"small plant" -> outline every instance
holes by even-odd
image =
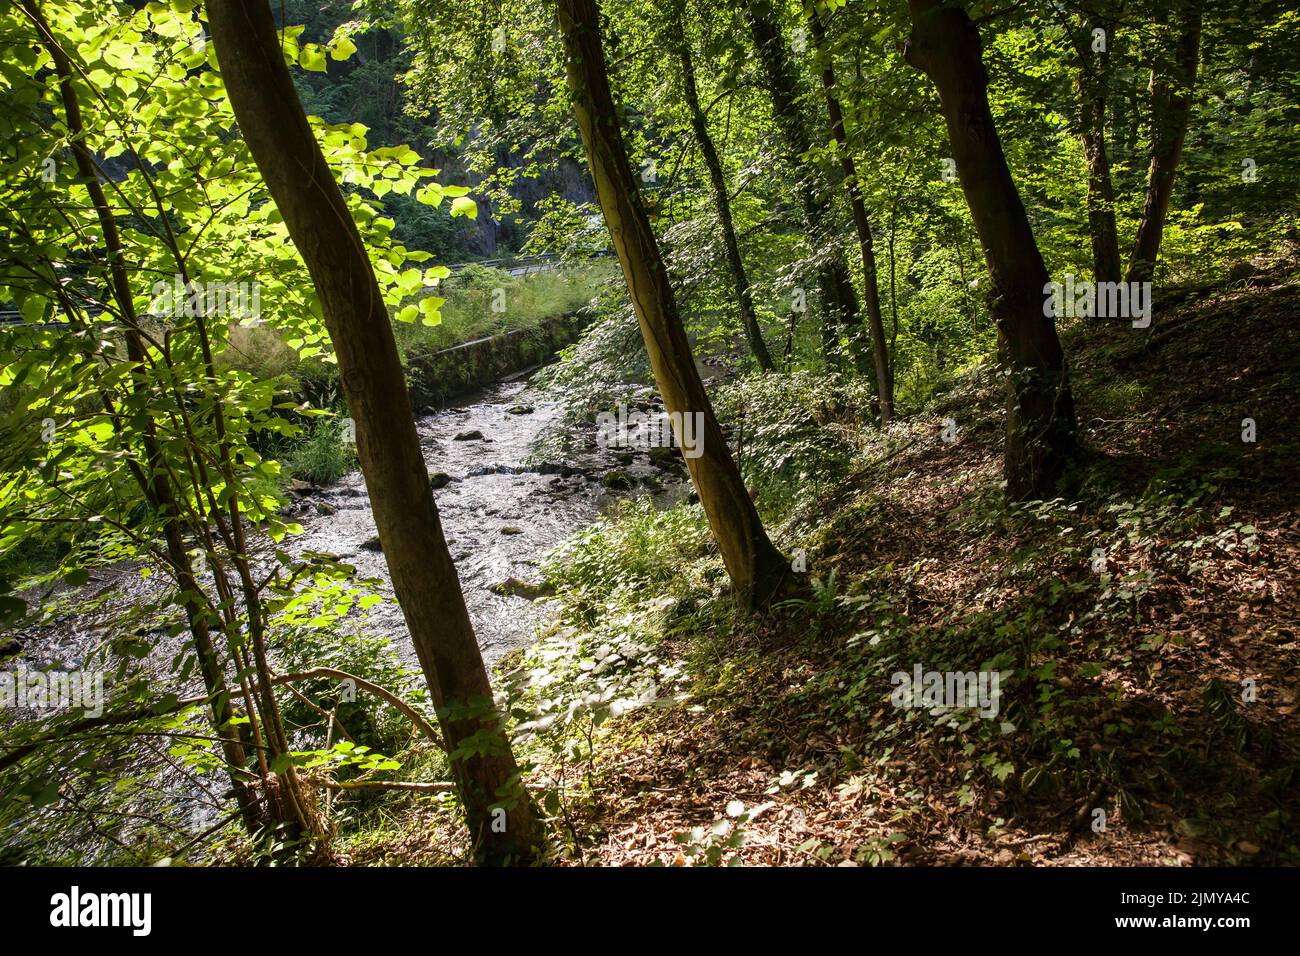
[[[345,442],[341,424],[336,418],[321,418],[314,422],[299,441],[290,446],[284,457],[284,474],[290,478],[295,478],[321,486],[333,484],[357,466],[357,461],[354,448]]]

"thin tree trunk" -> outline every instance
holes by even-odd
[[[1075,40],[1080,60],[1077,83],[1080,113],[1080,132],[1085,162],[1088,170],[1087,201],[1089,228],[1094,264],[1094,282],[1120,282],[1122,268],[1116,223],[1115,202],[1106,137],[1106,95],[1111,73],[1109,45],[1113,41],[1114,21],[1099,21],[1097,25],[1105,31],[1106,48],[1093,51],[1092,23],[1084,22],[1082,35]]]
[[[991,281],[990,308],[999,332],[999,357],[1009,373],[1004,469],[1009,498],[1026,499],[1050,496],[1075,447],[1075,413],[1064,358],[1053,319],[1043,314],[1047,272],[998,137],[987,98],[987,74],[983,65],[979,32],[962,7],[944,7],[939,0],[908,0],[913,28],[904,54],[908,62],[929,76],[937,88],[959,177],[979,237]]]
[[[161,452],[152,420],[144,425],[146,468],[138,475],[146,500],[163,521],[166,551],[177,580],[187,624],[194,643],[210,705],[211,718],[230,771],[232,790],[247,832],[254,833],[261,823],[252,796],[238,774],[245,769],[246,755],[236,729],[229,724],[232,714],[229,691],[211,635],[205,610],[195,596],[200,592],[178,523],[178,512],[166,473],[161,464]],[[123,321],[129,360],[136,366],[134,390],[141,392],[145,354],[119,230],[86,139],[72,65],[36,1],[24,0],[22,8],[34,25],[58,75],[65,120],[78,173],[90,195],[103,236],[113,298]]]
[[[1149,281],[1154,275],[1177,168],[1181,158],[1190,116],[1192,95],[1197,77],[1202,19],[1202,11],[1198,0],[1190,0],[1181,10],[1181,26],[1172,63],[1165,67],[1158,61],[1152,68],[1149,85],[1151,112],[1151,156],[1144,207],[1127,273],[1127,281]]]
[[[846,186],[848,190],[862,260],[864,279],[864,298],[870,334],[882,426],[887,424],[893,419],[893,399],[888,347],[885,339],[878,283],[878,273],[871,228],[861,190],[852,153],[848,146],[844,117],[835,88],[836,83],[832,55],[827,46],[825,32],[819,16],[814,9],[808,18],[815,44],[824,61],[822,76],[831,135],[837,144]]]
[[[689,38],[680,17],[677,22],[680,42],[679,53],[686,101],[694,133],[709,174],[715,207],[722,230],[727,261],[748,342],[759,367],[764,371],[772,371],[774,366],[757,319],[751,287],[742,260],[734,226],[723,168],[708,128],[707,119],[700,105]]]
[[[770,542],[723,437],[697,369],[655,236],[643,207],[624,145],[609,84],[596,0],[557,0],[558,21],[565,47],[569,88],[601,209],[622,268],[658,387],[669,414],[703,423],[699,433],[701,455],[685,459],[738,598],[751,607],[762,605],[784,589],[791,575],[788,563]]]
[[[345,396],[356,427],[357,449],[393,585],[425,675],[451,757],[452,768],[479,860],[486,863],[522,862],[543,847],[543,835],[519,779],[519,772],[501,721],[431,493],[388,312],[351,214],[314,139],[284,60],[268,0],[209,0],[207,10],[218,62],[241,131],[313,279],[337,357]]]
[[[751,1],[745,9],[756,51],[763,71],[786,161],[795,180],[795,191],[803,212],[810,251],[821,259],[818,269],[818,283],[824,314],[823,341],[828,364],[834,368],[840,361],[838,341],[841,328],[848,330],[850,339],[856,341],[859,322],[859,308],[844,258],[837,250],[828,254],[821,251],[834,246],[835,234],[827,186],[821,171],[803,159],[811,151],[812,143],[802,110],[797,101],[798,81],[785,50],[784,41],[778,25]],[[855,359],[862,369],[861,354],[851,341]]]

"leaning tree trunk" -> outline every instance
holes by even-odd
[[[1177,168],[1181,158],[1190,116],[1192,96],[1197,77],[1202,18],[1199,0],[1190,0],[1182,9],[1182,24],[1171,64],[1163,68],[1158,61],[1152,68],[1149,85],[1151,110],[1151,154],[1145,202],[1127,274],[1127,281],[1150,281],[1154,274]]]
[[[1076,46],[1080,61],[1077,82],[1080,116],[1080,132],[1085,162],[1088,171],[1087,190],[1087,207],[1094,266],[1094,282],[1120,282],[1122,269],[1116,224],[1115,199],[1105,132],[1106,95],[1111,75],[1109,45],[1113,40],[1114,21],[1102,21],[1098,24],[1104,31],[1105,47],[1094,50],[1090,23],[1085,21],[1082,35],[1076,38]]]
[[[543,846],[543,835],[520,782],[517,766],[501,721],[431,493],[388,312],[355,223],[308,124],[283,56],[268,0],[209,0],[207,8],[217,59],[242,134],[314,282],[338,362],[346,400],[356,427],[357,450],[391,578],[434,702],[478,859],[489,864],[524,860]]]
[[[1008,496],[1016,500],[1050,496],[1075,447],[1075,413],[1063,354],[1052,317],[1043,315],[1047,272],[998,138],[987,96],[988,77],[982,62],[982,45],[977,29],[962,7],[946,7],[938,0],[908,0],[913,28],[904,54],[908,62],[929,76],[937,88],[959,177],[981,243],[991,282],[991,311],[998,328],[1000,359],[1009,372],[1009,384],[1004,467]]]
[[[722,165],[709,131],[706,117],[700,105],[689,38],[680,19],[676,23],[679,31],[679,55],[686,101],[694,133],[708,170],[715,207],[722,230],[726,257],[746,336],[755,359],[763,371],[772,371],[774,367],[770,354],[763,339],[754,304],[752,291],[739,249]]]
[[[685,460],[739,600],[751,607],[761,606],[783,589],[790,577],[790,566],[769,540],[724,439],[695,364],[660,251],[643,206],[625,149],[609,84],[599,25],[599,9],[595,0],[556,0],[559,25],[565,46],[568,83],[598,199],[626,281],[658,387],[669,414],[702,418],[702,454]]]
[[[804,158],[811,151],[812,141],[798,99],[798,81],[786,52],[780,29],[767,12],[751,2],[744,7],[770,99],[787,166],[794,178],[796,194],[804,215],[806,235],[812,254],[821,260],[818,270],[818,284],[824,312],[823,341],[828,364],[834,367],[839,361],[838,337],[840,328],[847,329],[851,340],[858,339],[859,312],[857,300],[844,258],[837,249],[829,253],[822,251],[834,246],[835,231],[825,178],[820,170]]]
[[[888,349],[884,331],[878,283],[878,273],[871,228],[862,194],[852,153],[848,146],[843,112],[835,89],[836,82],[832,55],[827,46],[825,32],[819,15],[814,10],[809,17],[811,30],[818,52],[824,59],[822,79],[827,107],[830,134],[836,143],[849,196],[862,260],[864,280],[864,298],[870,334],[882,425],[887,425],[893,419],[893,392]]]

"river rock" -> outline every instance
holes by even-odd
[[[481,430],[475,429],[457,433],[452,440],[459,441],[484,440],[484,436]]]
[[[375,552],[382,552],[382,544],[378,535],[376,535],[369,538],[359,546],[364,550]]]
[[[635,485],[635,481],[627,472],[619,470],[612,470],[605,474],[602,480],[602,484],[608,489],[613,490],[631,490]]]
[[[648,449],[648,454],[651,464],[661,469],[675,469],[682,464],[681,452],[674,446],[655,446]]]
[[[512,576],[503,581],[490,585],[488,590],[495,594],[502,596],[518,596],[530,601],[554,594],[554,586],[529,582]]]
[[[524,404],[516,404],[506,409],[506,414],[515,415],[524,415],[534,413],[535,409],[534,405]]]
[[[430,472],[428,476],[431,488],[436,490],[444,487],[450,483],[453,479],[451,476],[444,472],[438,471]]]
[[[503,526],[500,530],[501,534],[506,535],[519,535],[523,533],[522,529],[516,526]]]

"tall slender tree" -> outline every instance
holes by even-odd
[[[1175,32],[1172,51],[1157,51],[1149,82],[1151,155],[1144,206],[1127,272],[1127,281],[1149,281],[1153,276],[1159,253],[1176,173],[1182,154],[1190,117],[1192,97],[1197,77],[1203,14],[1200,0],[1182,0],[1176,7],[1173,28]],[[1158,26],[1166,27],[1170,18],[1162,4],[1157,15]]]
[[[710,133],[706,115],[700,104],[690,37],[679,5],[675,12],[676,42],[681,69],[684,97],[694,135],[709,174],[711,192],[723,237],[726,259],[748,343],[758,365],[763,371],[772,371],[774,366],[757,318],[752,290],[739,248],[727,185],[721,161]]]
[[[568,85],[598,199],[636,313],[654,376],[668,412],[680,420],[701,421],[700,454],[685,460],[738,598],[751,607],[761,606],[786,587],[791,575],[790,565],[770,541],[727,446],[699,374],[664,263],[628,159],[610,87],[600,28],[600,12],[596,0],[556,0],[559,26],[565,48]]]
[[[944,4],[943,0],[908,0],[912,29],[905,51],[907,61],[927,75],[936,85],[960,182],[980,240],[991,281],[990,308],[998,329],[999,355],[1009,377],[1004,468],[1008,495],[1016,500],[1050,496],[1075,449],[1075,413],[1065,360],[1052,317],[1045,315],[1044,297],[1048,274],[1002,148],[987,99],[988,76],[982,61],[982,45],[978,29],[961,6]]]
[[[824,314],[823,342],[828,364],[837,365],[840,357],[839,338],[842,330],[847,330],[852,346],[858,337],[859,308],[845,260],[836,243],[837,229],[834,224],[829,184],[823,170],[806,160],[812,149],[812,140],[804,109],[799,104],[799,78],[787,53],[785,39],[768,3],[763,0],[747,0],[743,10],[762,72],[764,85],[769,95],[785,161],[795,181],[795,190],[803,215],[809,247],[818,260],[818,285]]]
[[[1094,267],[1094,282],[1120,282],[1122,266],[1118,242],[1114,193],[1106,135],[1106,115],[1107,97],[1112,77],[1111,46],[1114,42],[1117,20],[1103,2],[1096,11],[1084,10],[1069,30],[1078,59],[1076,90],[1079,107],[1080,136],[1087,170],[1087,208]]]
[[[485,863],[522,862],[542,848],[542,831],[528,800],[492,692],[430,488],[388,312],[356,225],[310,128],[287,68],[268,0],[209,0],[207,8],[218,64],[242,134],[314,282],[338,362],[343,389],[356,430],[357,450],[392,582],[431,693],[478,858]]]
[[[850,202],[863,268],[864,300],[871,343],[881,424],[887,424],[893,419],[893,387],[888,348],[884,331],[873,236],[852,152],[848,145],[845,120],[836,87],[833,56],[820,15],[815,8],[809,14],[810,28],[822,67],[822,81],[827,109],[830,136],[835,141]]]

